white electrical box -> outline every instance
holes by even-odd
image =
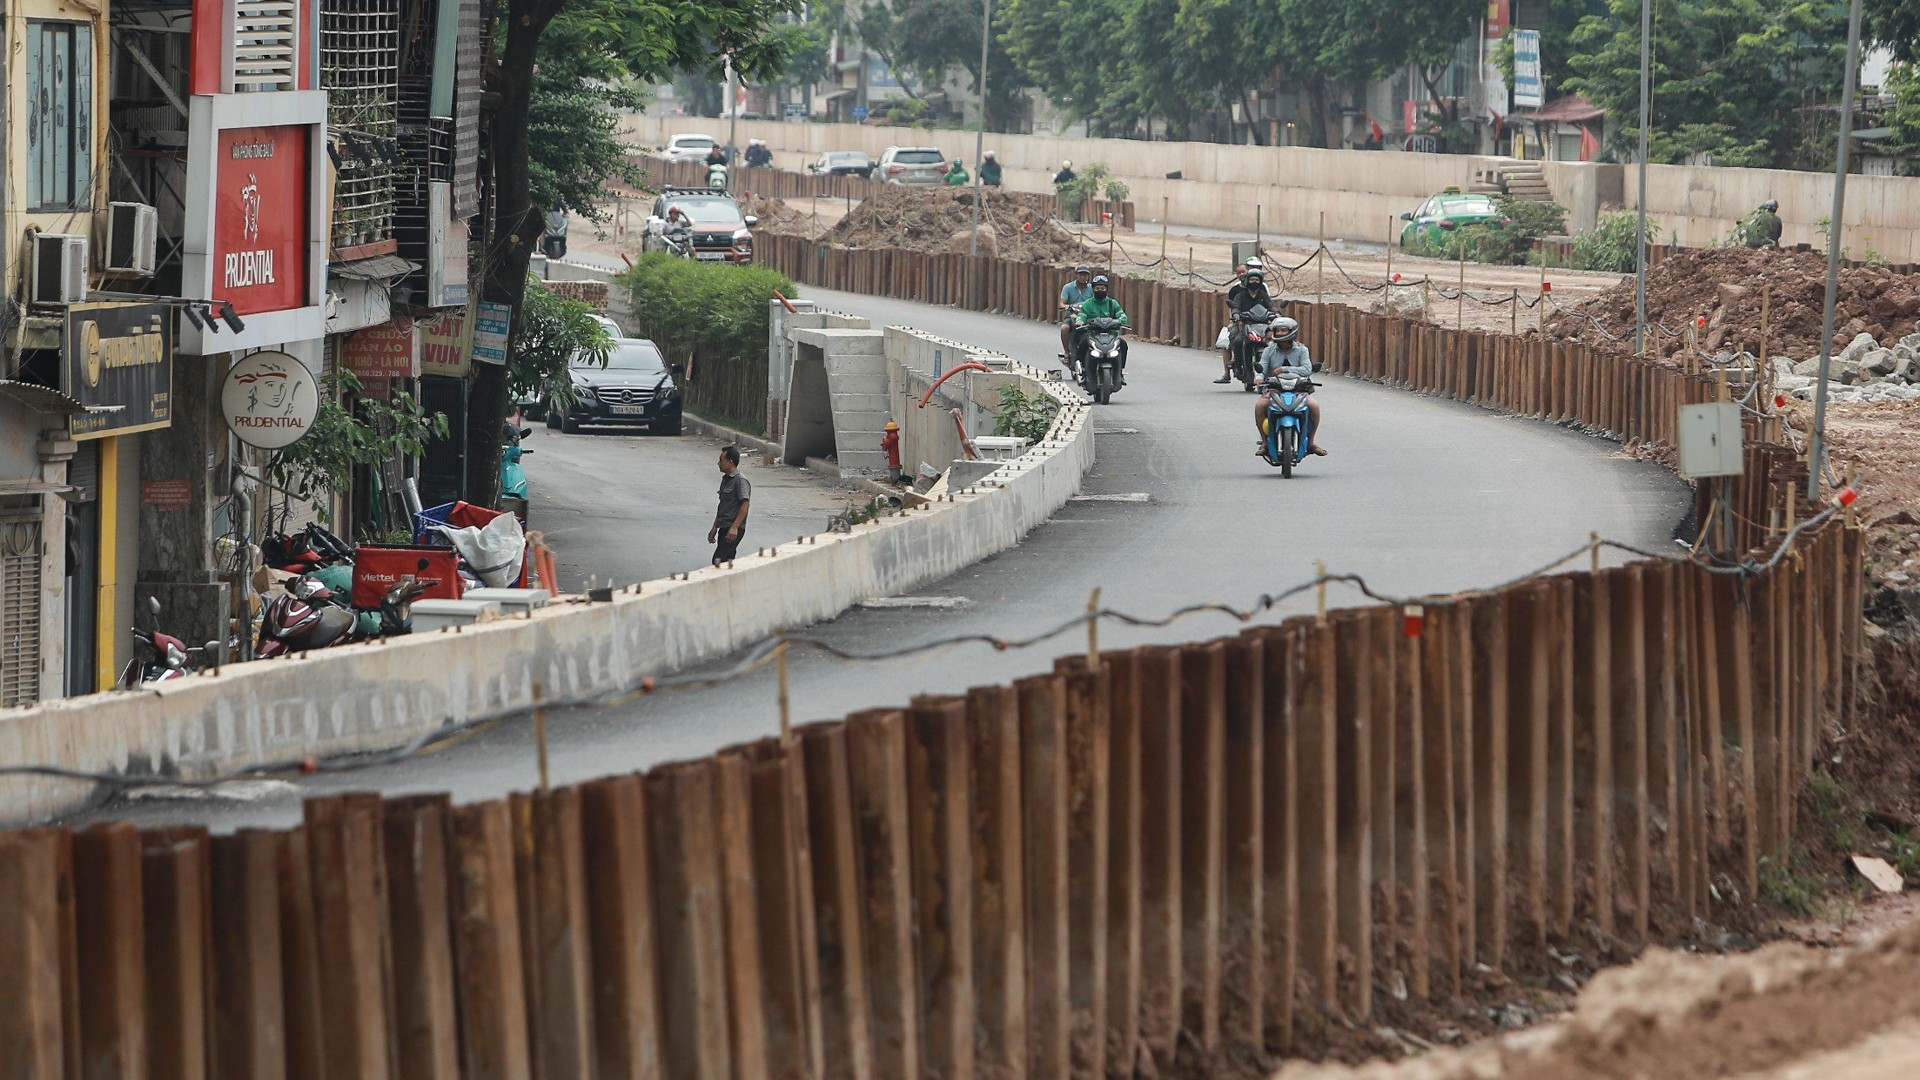
[[[1741,408],[1735,401],[1681,406],[1678,417],[1679,473],[1689,479],[1740,475],[1743,471]]]

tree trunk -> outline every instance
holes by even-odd
[[[1310,79],[1307,85],[1307,98],[1309,113],[1309,144],[1315,147],[1325,148],[1330,146],[1327,120],[1328,82],[1324,77],[1316,75]]]
[[[509,0],[505,44],[494,87],[498,96],[489,131],[488,153],[494,176],[495,235],[486,238],[487,257],[481,299],[508,304],[516,321],[524,295],[531,255],[545,227],[542,209],[531,205],[528,159],[530,94],[540,37],[564,0]],[[491,507],[497,501],[502,447],[501,431],[509,406],[507,367],[476,362],[468,397],[465,494],[468,502]]]

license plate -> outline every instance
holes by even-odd
[[[645,414],[645,406],[637,405],[613,405],[609,407],[612,414],[617,416],[628,415],[639,416]]]
[[[722,252],[705,251],[701,252],[696,252],[695,256],[697,261],[722,261],[726,259],[726,253]]]

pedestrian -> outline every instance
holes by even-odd
[[[1072,168],[1071,160],[1063,160],[1061,169],[1053,176],[1053,184],[1057,187],[1072,182],[1076,175]]]
[[[732,562],[743,537],[750,506],[751,483],[739,472],[740,453],[736,446],[729,444],[721,449],[718,464],[722,477],[718,493],[718,507],[707,541],[716,545],[712,557],[712,566]]]
[[[979,175],[982,185],[990,187],[1000,187],[1002,182],[1002,168],[993,150],[984,151],[983,159],[979,166]]]

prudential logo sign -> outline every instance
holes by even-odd
[[[214,286],[219,298],[233,301],[242,315],[298,307],[302,301],[307,194],[306,130],[295,126],[223,130],[218,165],[215,229],[218,257]]]

